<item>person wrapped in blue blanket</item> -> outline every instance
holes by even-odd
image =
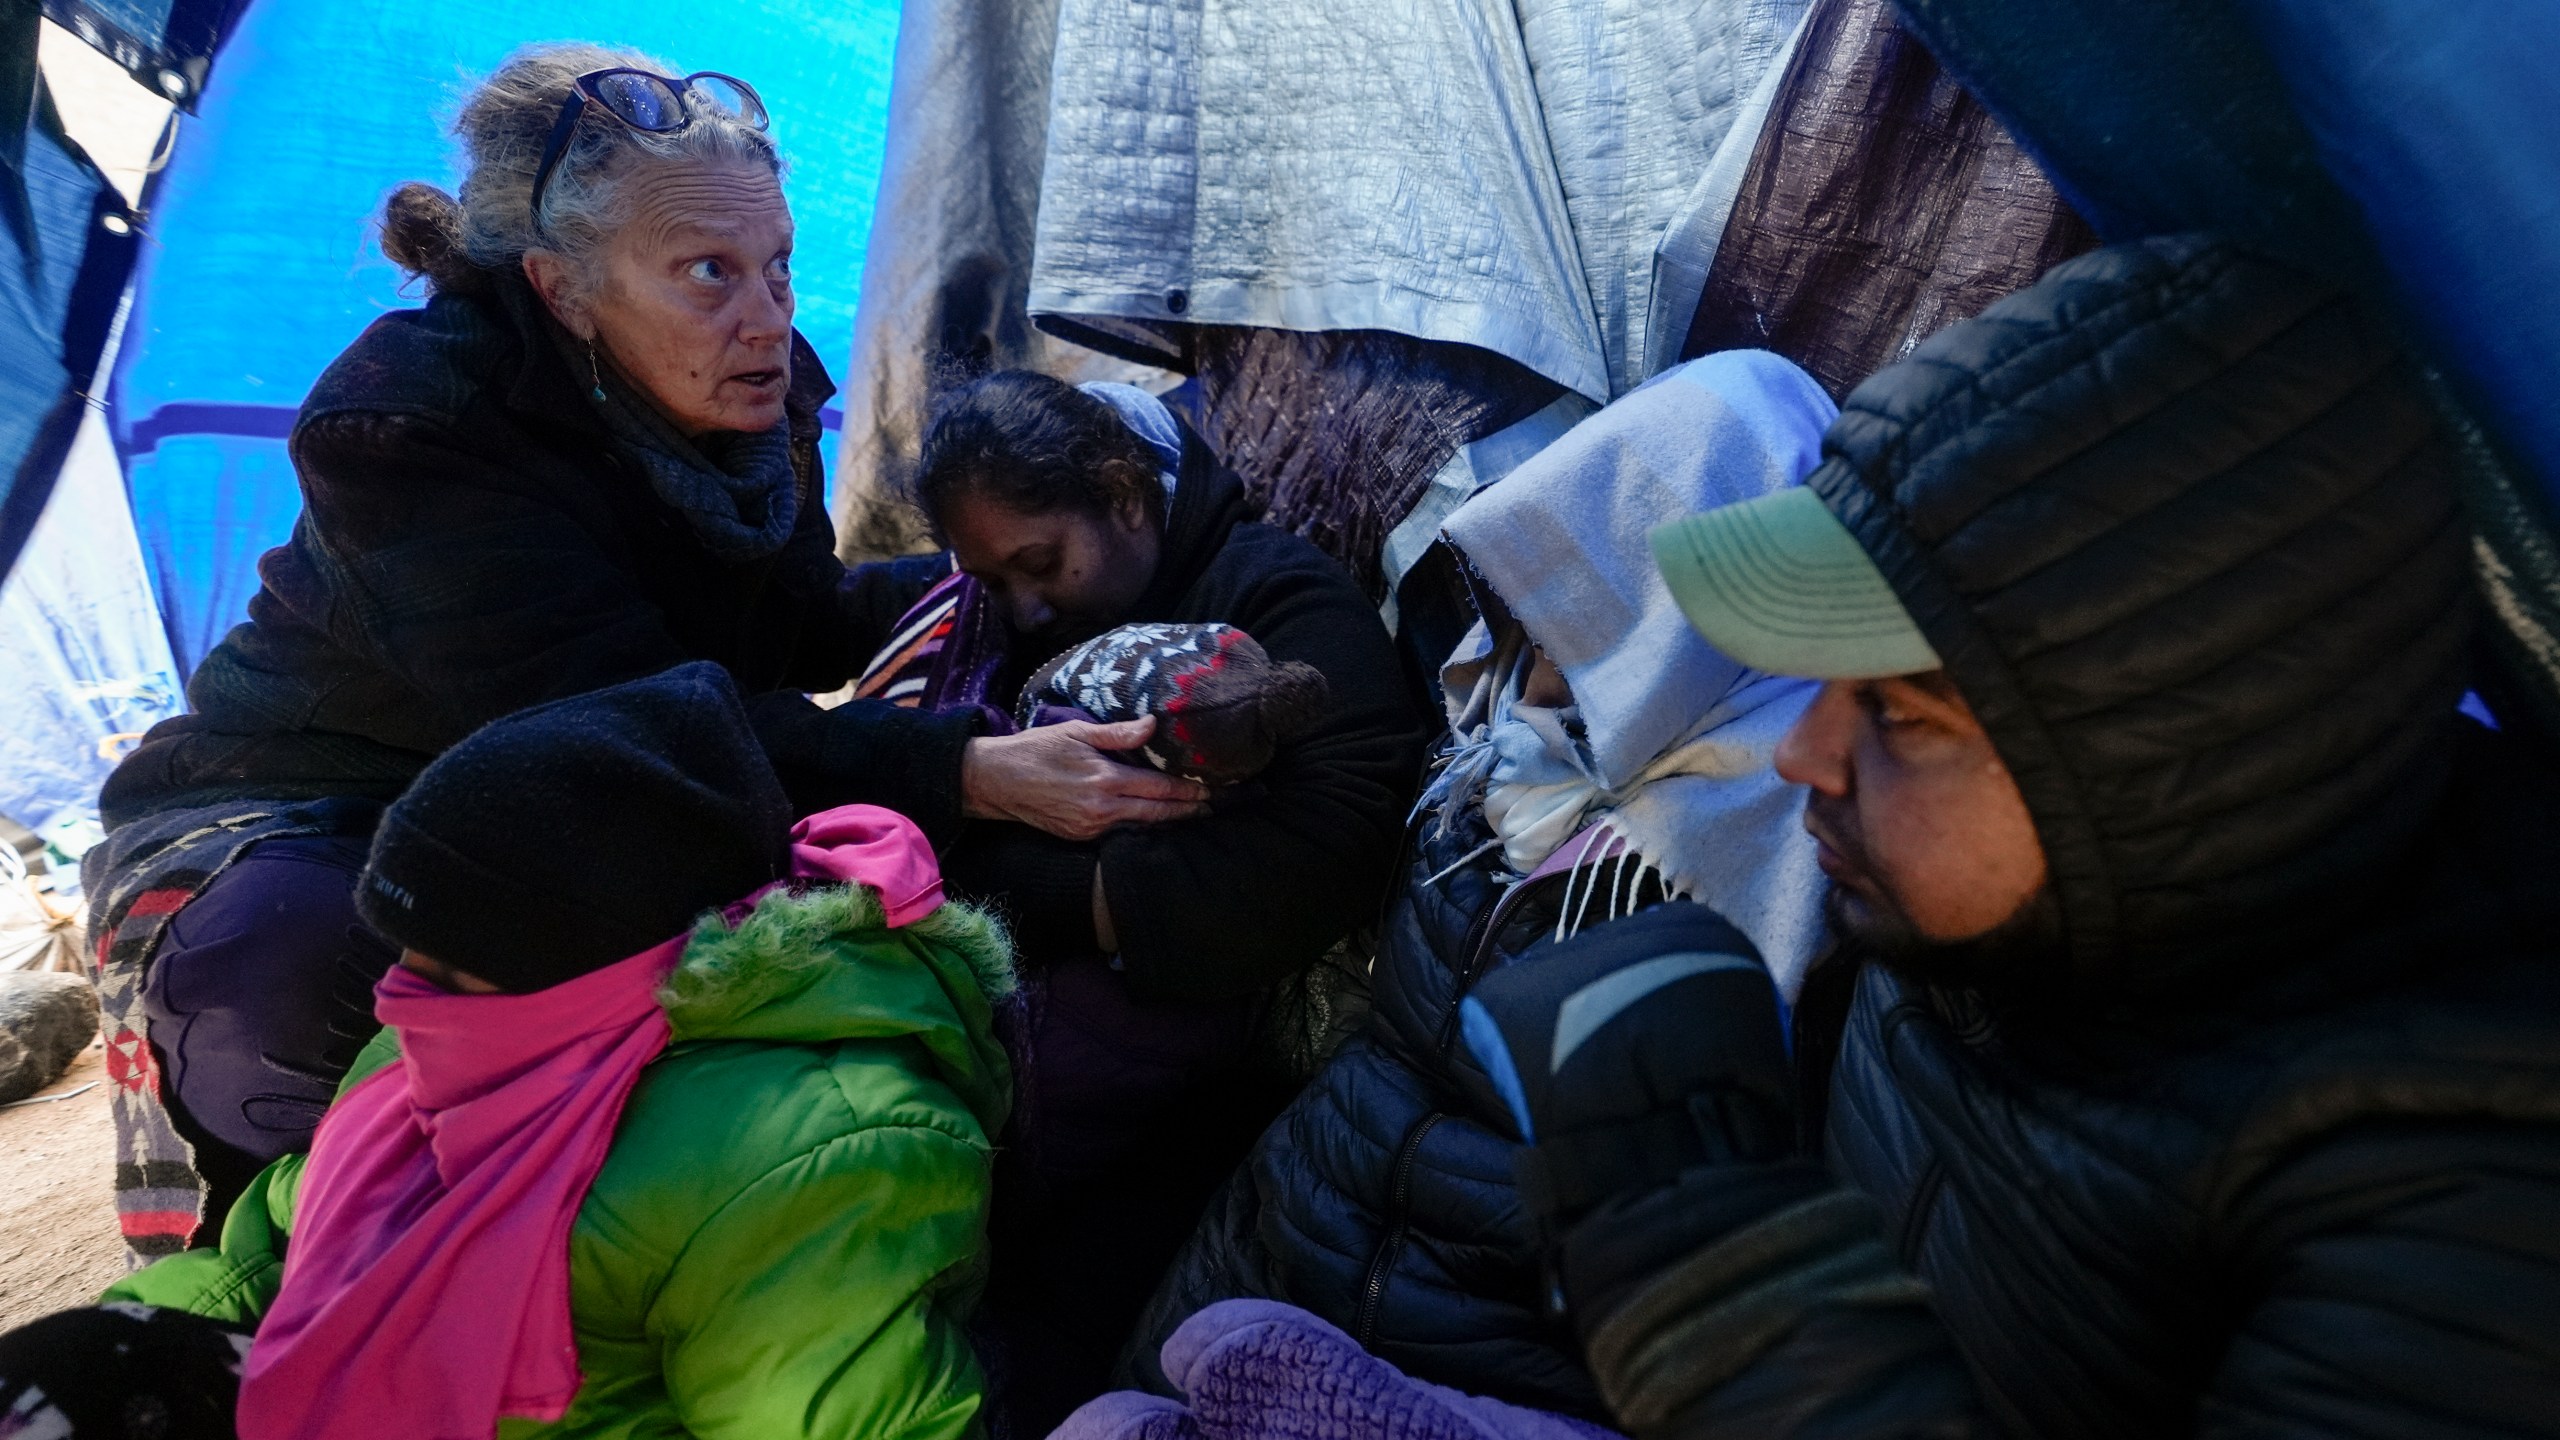
[[[1809,375],[1774,354],[1737,350],[1682,365],[1586,421],[1454,514],[1444,529],[1473,576],[1483,615],[1441,671],[1450,727],[1413,817],[1373,976],[1375,1013],[1260,1140],[1158,1290],[1124,1360],[1124,1379],[1166,1396],[1178,1389],[1158,1357],[1185,1319],[1221,1299],[1264,1298],[1300,1307],[1419,1380],[1552,1411],[1598,1414],[1602,1403],[1567,1331],[1545,1313],[1539,1253],[1511,1175],[1515,1146],[1501,1103],[1460,1041],[1459,1001],[1544,937],[1615,928],[1614,920],[1684,896],[1711,903],[1748,931],[1791,988],[1823,946],[1819,873],[1791,791],[1768,771],[1771,749],[1814,693],[1807,682],[1772,677],[1715,652],[1692,631],[1651,562],[1646,535],[1664,516],[1789,489],[1812,467],[1833,405]]]

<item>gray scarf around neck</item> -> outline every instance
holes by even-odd
[[[762,433],[716,433],[698,442],[685,439],[618,375],[586,395],[617,445],[638,464],[656,496],[681,514],[712,555],[728,563],[746,563],[777,554],[796,526],[800,500],[798,480],[792,461],[788,418]]]

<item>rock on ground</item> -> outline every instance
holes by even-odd
[[[99,1008],[94,989],[84,976],[69,973],[20,971],[0,973],[0,1104],[27,1098],[56,1080],[98,1034]]]

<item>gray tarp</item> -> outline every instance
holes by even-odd
[[[1806,367],[1836,398],[1940,327],[1972,314],[2093,242],[2091,235],[2004,131],[1896,24],[1884,0],[1816,0],[1663,230],[1653,263],[1646,372],[1714,350],[1765,347]],[[1409,502],[1387,536],[1381,569],[1391,587],[1423,559],[1442,519],[1475,489],[1494,480],[1574,417],[1566,401],[1535,419],[1470,445]]]
[[[836,517],[848,559],[874,558],[913,548],[922,535],[920,518],[893,494],[914,460],[938,366],[950,364],[1026,365],[1075,378],[1133,378],[1133,368],[1036,333],[1024,309],[1048,115],[1051,47],[1056,30],[1057,0],[906,0],[897,47],[887,140],[874,229],[863,272],[852,362],[840,379],[845,416]]]
[[[889,552],[917,535],[914,517],[889,499],[945,359],[1089,374],[1097,354],[1032,333],[1024,304],[1048,333],[1195,377],[1178,400],[1277,523],[1310,536],[1384,596],[1427,551],[1441,513],[1601,400],[1693,350],[1701,306],[1753,323],[1712,343],[1765,345],[1809,365],[1837,392],[1925,332],[2022,283],[2070,248],[2075,222],[2016,149],[1894,29],[1879,0],[1723,0],[1666,7],[1441,0],[1396,6],[1313,0],[1250,8],[1213,0],[1044,0],[1002,10],[984,0],[911,0],[902,33],[887,163],[846,400],[850,557]],[[1846,308],[1819,281],[1846,268],[1877,273]]]
[[[1034,331],[1025,309],[1049,107],[1055,0],[908,0],[902,20],[883,177],[865,273],[852,363],[841,378],[846,422],[838,463],[838,522],[849,561],[908,550],[922,537],[921,518],[899,498],[935,388],[954,375],[981,366],[1026,366],[1074,378],[1141,375],[1135,367]],[[1197,375],[1195,421],[1281,522],[1309,531],[1366,576],[1384,529],[1456,447],[1547,402],[1553,386],[1489,353],[1377,331],[1304,332],[1182,325],[1174,338],[1149,337],[1148,353]]]
[[[914,517],[881,497],[905,467],[941,356],[1075,373],[1096,354],[1029,333],[1024,293],[1083,266],[1078,286],[1120,307],[1040,314],[1042,330],[1196,377],[1181,397],[1203,434],[1280,524],[1307,534],[1384,594],[1427,549],[1441,512],[1591,406],[1519,359],[1530,348],[1604,398],[1680,356],[1713,269],[1723,307],[1742,299],[1762,326],[1721,343],[1768,344],[1844,387],[1911,337],[2031,278],[2036,267],[1978,242],[2005,229],[2041,234],[2057,220],[2054,195],[1991,127],[1944,123],[1966,110],[1915,51],[1886,65],[1895,82],[1866,94],[1893,36],[1877,0],[1815,7],[1737,0],[1645,10],[1619,3],[1498,10],[1479,0],[1355,8],[1327,0],[1240,12],[1208,0],[1045,0],[1001,13],[979,0],[911,0],[902,34],[888,159],[848,394],[844,459],[854,557],[883,553],[915,537]],[[1849,316],[1808,290],[1809,277],[1874,260],[1881,243],[1896,279]],[[1230,324],[1196,293],[1206,216],[1236,275],[1227,300],[1289,323]],[[1853,183],[1868,126],[1925,185]],[[1809,27],[1825,34],[1816,71],[1779,86]],[[1772,169],[1775,138],[1803,132],[1815,148]],[[1722,263],[1730,230],[1742,234],[1748,273]],[[1290,59],[1280,41],[1295,34],[1321,47]]]
[[[1030,310],[1140,336],[1148,326],[1221,325],[1306,330],[1373,329],[1488,348],[1597,401],[1624,392],[1650,371],[1653,251],[1803,9],[1799,0],[1577,0],[1446,0],[1432,4],[1381,4],[1374,0],[1062,0]]]

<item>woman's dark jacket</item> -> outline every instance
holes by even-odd
[[[722,664],[745,693],[785,692],[790,743],[806,748],[823,727],[836,790],[903,811],[939,837],[957,828],[959,760],[973,722],[861,701],[816,720],[799,693],[842,685],[869,655],[823,505],[818,408],[833,388],[812,349],[796,336],[788,417],[800,490],[799,521],[775,555],[743,564],[716,560],[610,437],[538,300],[517,276],[498,275],[485,294],[448,294],[377,320],[323,374],[304,403],[290,441],[305,506],[288,543],[266,554],[248,617],[200,664],[189,684],[190,713],[158,725],[106,782],[101,806],[110,827],[150,813],[236,801],[393,796],[436,754],[483,723],[524,707],[702,659]]]
[[[1330,684],[1331,708],[1320,725],[1283,748],[1260,776],[1198,820],[1123,828],[1095,842],[1070,842],[1012,823],[972,822],[944,859],[954,889],[1003,905],[1028,956],[1094,950],[1090,894],[1097,865],[1110,900],[1122,968],[1143,997],[1202,1000],[1245,996],[1311,963],[1344,934],[1377,913],[1421,764],[1424,736],[1391,642],[1370,601],[1337,563],[1299,536],[1256,521],[1242,485],[1186,428],[1183,464],[1167,519],[1157,574],[1122,622],[1224,622],[1251,634],[1275,660],[1313,664]],[[862,566],[852,573],[867,646],[885,644],[899,616],[950,568],[948,557],[934,555]],[[990,699],[1004,709],[1048,653],[1017,644],[994,680]]]
[[[1541,1264],[1513,1177],[1514,1142],[1501,1104],[1457,1033],[1458,1007],[1471,985],[1553,930],[1573,871],[1513,884],[1496,853],[1468,858],[1491,834],[1475,808],[1443,834],[1434,813],[1417,822],[1373,971],[1375,1006],[1368,1028],[1345,1045],[1266,1133],[1217,1200],[1143,1315],[1124,1361],[1135,1382],[1170,1396],[1157,1356],[1172,1331],[1204,1305],[1240,1296],[1285,1300],[1338,1325],[1379,1356],[1424,1380],[1551,1410],[1600,1414],[1599,1398],[1569,1327],[1545,1315]]]

